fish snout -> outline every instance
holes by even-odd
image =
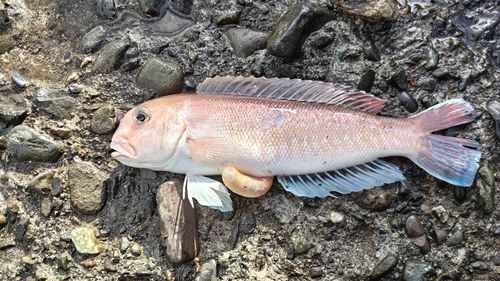
[[[110,148],[114,150],[111,154],[112,157],[117,159],[122,158],[135,158],[136,156],[136,152],[132,145],[124,138],[122,137],[118,137],[114,136],[112,139],[111,143]]]

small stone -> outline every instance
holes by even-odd
[[[337,8],[339,12],[372,21],[396,21],[399,16],[399,12],[396,0],[369,0],[365,1],[351,0],[337,0]]]
[[[486,104],[486,108],[488,112],[492,118],[494,122],[495,129],[495,133],[498,138],[500,138],[500,99],[499,97],[495,97],[489,100],[488,100]]]
[[[250,29],[244,28],[230,28],[224,33],[229,40],[229,44],[230,43],[235,55],[239,57],[246,57],[252,54],[256,51],[266,48],[267,38],[267,34],[262,32],[254,31]]]
[[[363,74],[361,77],[357,87],[360,90],[367,92],[367,93],[371,91],[373,85],[375,80],[375,76],[376,72],[371,69],[367,69]]]
[[[29,223],[29,222],[28,218],[22,218],[18,223],[15,229],[15,237],[16,241],[21,242],[24,240],[24,236],[27,230]]]
[[[153,17],[158,16],[161,6],[160,4],[164,1],[160,0],[138,0],[139,8],[141,12],[145,14]]]
[[[466,197],[466,193],[467,187],[458,186],[454,186],[453,192],[454,194],[455,199],[461,204],[465,202]]]
[[[353,195],[356,197],[354,199],[357,205],[364,209],[375,211],[384,211],[389,207],[392,202],[392,193],[389,189],[383,188],[378,188],[374,189],[364,190]]]
[[[409,113],[413,113],[417,111],[418,109],[418,104],[411,94],[404,92],[402,92],[397,95],[398,99],[405,108]]]
[[[450,247],[456,246],[462,243],[463,239],[464,239],[463,234],[461,231],[457,231],[447,240],[446,245]]]
[[[3,150],[7,148],[7,139],[6,137],[2,135],[1,137],[0,135],[0,150]]]
[[[29,108],[24,98],[16,93],[11,95],[2,93],[0,96],[0,130],[8,126],[13,126],[21,124],[24,121],[28,114]]]
[[[123,253],[125,253],[128,248],[130,244],[130,242],[128,238],[124,236],[121,239],[120,247],[120,251]]]
[[[115,0],[99,0],[97,6],[97,11],[99,15],[105,19],[109,19],[108,20],[117,18],[117,8],[115,2]]]
[[[332,35],[328,34],[320,36],[319,36],[314,40],[313,45],[317,47],[319,49],[323,49],[333,42],[334,38]]]
[[[112,272],[116,272],[118,270],[116,265],[112,263],[112,261],[108,259],[106,259],[104,263],[104,268],[108,271]]]
[[[290,8],[276,23],[268,38],[267,45],[268,52],[272,55],[280,57],[294,57],[300,55],[302,50],[302,46],[312,32],[320,29],[326,23],[334,19],[334,15],[333,12],[315,5],[307,3],[299,3]]]
[[[97,254],[102,252],[105,248],[99,241],[96,237],[97,230],[91,227],[76,227],[71,233],[71,239],[77,251],[82,254]]]
[[[39,268],[35,271],[35,276],[37,280],[46,280],[50,277],[48,275],[43,269]]]
[[[289,223],[301,210],[302,206],[298,204],[294,201],[281,194],[272,199],[268,204],[266,209],[270,209],[276,218],[283,224]]]
[[[23,89],[27,87],[28,83],[27,81],[22,75],[19,71],[13,71],[11,78],[14,87],[15,87],[18,89]]]
[[[496,266],[500,266],[500,251],[498,251],[492,260],[492,263]]]
[[[71,200],[73,203],[73,207],[83,214],[90,215],[96,215],[102,208],[106,201],[106,188],[104,182],[106,175],[95,167],[92,163],[83,161],[81,162],[76,162],[70,165],[67,170],[68,180],[68,184]]]
[[[329,219],[332,223],[337,224],[343,221],[344,221],[344,215],[342,213],[335,211],[331,211],[329,214]]]
[[[312,278],[317,278],[321,277],[324,273],[323,268],[318,266],[319,267],[311,267],[309,271],[311,279]]]
[[[35,260],[28,256],[23,256],[22,258],[22,262],[29,265],[33,265],[36,264],[36,260]]]
[[[7,222],[7,218],[4,216],[6,215],[0,214],[0,226],[2,226],[6,224]]]
[[[256,226],[256,223],[254,215],[251,213],[244,213],[241,218],[240,223],[240,228],[243,233],[248,234],[252,233],[254,230]]]
[[[459,82],[457,88],[458,91],[461,92],[465,90],[468,84],[469,80],[469,78],[467,77],[463,77]]]
[[[444,223],[448,220],[449,216],[448,212],[444,207],[440,205],[431,209],[431,214],[438,220],[443,223]]]
[[[50,199],[51,198],[43,198],[41,202],[41,207],[40,209],[43,216],[48,217],[49,217],[50,214],[52,210],[52,203]]]
[[[314,247],[314,245],[309,238],[307,238],[302,235],[295,239],[294,244],[294,253],[298,255],[303,254],[310,250],[310,249]]]
[[[239,230],[239,225],[238,223],[234,223],[231,233],[229,237],[229,247],[231,250],[235,248],[238,240],[240,231]]]
[[[123,39],[119,39],[110,42],[105,45],[95,60],[92,69],[93,72],[102,73],[109,73],[119,68],[123,62],[123,58],[125,53],[130,46],[130,41]]]
[[[392,75],[389,79],[388,83],[393,86],[396,87],[401,90],[406,90],[408,87],[407,77],[405,72],[404,69],[400,68],[394,73]]]
[[[63,253],[63,254],[57,257],[57,262],[58,268],[63,270],[66,271],[68,270],[69,262],[70,262],[70,258],[68,254],[67,253]]]
[[[486,252],[484,251],[479,250],[479,251],[474,252],[474,258],[478,260],[482,260],[486,254]]]
[[[71,118],[71,113],[77,102],[75,98],[68,96],[65,89],[57,88],[48,88],[42,87],[35,93],[34,100],[34,104],[41,109],[60,118],[67,119]]]
[[[394,255],[390,254],[386,256],[373,268],[371,275],[370,273],[370,279],[373,280],[379,280],[385,276],[397,265],[398,261],[398,257]]]
[[[418,237],[425,234],[425,231],[420,220],[417,216],[413,215],[411,215],[406,219],[405,226],[405,231],[407,235],[409,238],[413,238]]]
[[[436,272],[431,265],[427,264],[427,263],[415,260],[410,260],[405,263],[405,265],[403,270],[402,279],[405,281],[425,281],[429,279],[429,277],[437,275],[436,274]]]
[[[75,94],[79,94],[83,90],[83,86],[79,84],[75,83],[72,83],[68,85],[68,89],[71,93]]]
[[[135,242],[131,242],[130,247],[130,251],[133,255],[138,256],[140,256],[142,253],[142,247],[139,243]]]
[[[97,263],[93,260],[91,259],[87,259],[82,261],[81,260],[80,265],[81,265],[85,268],[91,268],[95,266],[96,264]]]
[[[18,161],[27,161],[44,162],[55,163],[63,153],[63,146],[49,138],[43,136],[32,129],[24,125],[18,125],[11,130],[7,139],[7,148],[14,158]]]
[[[370,40],[365,40],[363,43],[363,51],[365,55],[365,58],[372,61],[380,61],[381,57],[379,49],[378,49],[373,40],[369,39]]]
[[[49,170],[42,173],[41,173],[35,177],[30,181],[30,187],[36,192],[41,195],[46,194],[46,193],[51,191],[53,178],[56,173],[56,170]]]
[[[7,207],[8,210],[13,213],[16,214],[20,211],[20,207],[19,203],[14,196],[9,196],[7,199],[6,203]]]
[[[488,268],[487,264],[481,261],[478,261],[473,263],[472,262],[471,266],[476,269],[483,270],[487,270]]]
[[[50,130],[51,134],[52,134],[59,137],[63,139],[67,139],[71,137],[72,133],[72,131],[71,130],[67,128],[51,127],[50,126]]]
[[[182,91],[184,84],[184,77],[182,67],[176,63],[159,58],[151,58],[146,62],[137,75],[136,82],[141,87],[149,88],[159,95],[165,95],[178,93]]]
[[[210,259],[201,265],[199,272],[200,272],[198,276],[196,276],[195,281],[217,281],[217,264],[215,260],[214,259]]]
[[[106,106],[101,107],[96,111],[95,111],[91,121],[91,128],[92,132],[99,134],[108,134],[114,131],[116,127],[117,117],[116,110],[113,106],[109,105],[104,105]]]
[[[435,242],[438,246],[442,244],[446,238],[446,234],[447,235],[446,231],[439,229],[434,229],[432,233],[432,237]]]
[[[214,23],[219,26],[232,24],[236,24],[237,22],[237,20],[241,12],[241,10],[234,10],[230,11],[224,11],[220,16],[215,19]]]
[[[145,179],[146,180],[155,180],[157,177],[157,173],[155,171],[148,169],[140,169],[140,174],[141,178]]]

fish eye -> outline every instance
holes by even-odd
[[[133,112],[132,117],[133,119],[136,124],[141,125],[145,123],[150,119],[151,115],[149,108],[145,107],[139,107]]]

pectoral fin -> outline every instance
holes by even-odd
[[[273,177],[266,177],[260,178],[246,175],[242,173],[234,167],[228,167],[223,170],[222,174],[222,178],[225,185],[231,190],[235,193],[241,196],[252,198],[259,197],[265,194],[269,190],[271,186],[273,181]]]
[[[219,210],[222,212],[228,212],[233,210],[231,201],[230,194],[225,186],[221,183],[207,177],[197,175],[187,174],[186,175],[183,186],[183,200],[187,196],[192,206],[193,204],[193,197],[197,200],[199,204],[215,209]]]
[[[332,196],[331,192],[337,192],[345,194],[375,187],[405,179],[398,167],[390,163],[380,160],[375,161],[351,167],[333,171],[315,174],[288,176],[278,176],[278,180],[286,190],[292,192],[295,196],[314,197],[323,197]]]

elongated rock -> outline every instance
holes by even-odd
[[[52,163],[56,162],[63,153],[63,149],[62,145],[38,133],[28,126],[20,125],[13,128],[10,132],[7,139],[7,149],[17,161],[24,161],[47,162]]]
[[[193,259],[198,254],[199,248],[199,240],[197,235],[195,210],[188,201],[182,199],[182,185],[180,181],[176,179],[172,179],[159,186],[157,192],[157,197],[158,211],[160,218],[160,229],[164,246],[166,247],[167,258],[173,263],[183,263]]]

